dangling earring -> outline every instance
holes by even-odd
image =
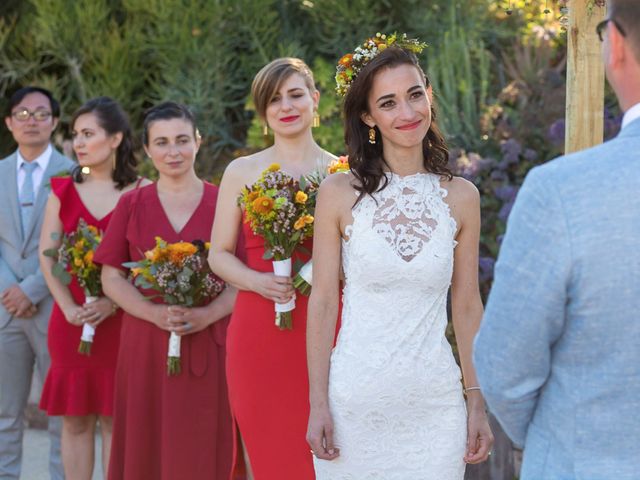
[[[376,132],[374,128],[373,127],[369,129],[369,143],[372,144],[376,144]]]
[[[268,125],[265,123],[262,130],[263,136],[268,136],[269,134],[269,132]]]
[[[315,111],[313,119],[312,127],[314,128],[318,128],[320,125],[320,117],[317,111]]]
[[[87,175],[88,175],[92,172],[91,171],[90,167],[86,166],[85,166],[81,168],[81,173]]]
[[[112,171],[115,171],[116,167],[116,162],[117,158],[115,152],[114,152],[112,156]]]

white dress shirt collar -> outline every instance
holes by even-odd
[[[623,129],[632,122],[640,117],[640,103],[637,103],[626,111],[623,117],[621,129]]]

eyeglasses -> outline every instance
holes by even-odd
[[[48,120],[52,115],[51,111],[44,110],[38,110],[31,112],[27,109],[22,109],[11,113],[12,115],[17,121],[23,122],[27,121],[32,116],[36,121],[41,122]]]
[[[600,41],[602,42],[604,38],[603,35],[604,30],[609,22],[612,22],[624,38],[626,36],[626,32],[619,23],[615,19],[611,18],[607,18],[597,24],[596,28],[596,32],[598,36]]]

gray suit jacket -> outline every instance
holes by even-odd
[[[0,161],[0,181],[2,185],[0,192],[0,292],[17,283],[24,292],[38,308],[38,312],[33,318],[40,331],[46,332],[53,301],[39,267],[38,245],[45,207],[50,190],[49,178],[62,171],[71,169],[76,164],[54,149],[36,196],[36,202],[31,222],[24,238],[22,234],[16,177],[17,157],[16,152]],[[0,304],[0,329],[4,328],[13,317]]]
[[[527,177],[510,216],[506,234],[496,266],[495,279],[481,327],[475,341],[474,360],[479,380],[489,407],[515,443],[525,446],[521,480],[613,479],[620,480],[640,478],[640,266],[640,120],[634,120],[614,139],[594,148],[567,156],[533,169]]]

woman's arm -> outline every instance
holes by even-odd
[[[56,260],[43,254],[44,251],[50,249],[58,249],[62,243],[63,227],[59,218],[60,202],[57,196],[52,193],[49,197],[47,202],[41,231],[39,247],[39,258],[41,270],[47,285],[54,299],[64,314],[67,321],[74,325],[82,325],[82,320],[81,316],[83,312],[82,306],[76,304],[68,287],[62,284],[60,280],[52,274],[52,269]]]
[[[248,267],[235,256],[238,234],[242,219],[242,212],[237,203],[237,199],[244,184],[246,175],[244,167],[245,159],[238,159],[231,163],[227,168],[222,179],[219,192],[214,224],[212,229],[209,262],[212,270],[225,281],[241,290],[253,291],[275,302],[282,303],[288,302],[294,293],[291,278],[277,276],[272,273],[259,272]]]
[[[129,314],[147,321],[164,330],[170,331],[174,328],[170,321],[171,314],[167,305],[155,304],[144,297],[135,286],[130,283],[126,278],[126,272],[117,268],[103,263],[101,277],[104,292]]]
[[[347,175],[335,175],[324,181],[318,193],[314,224],[313,271],[313,286],[308,304],[307,339],[307,352],[310,392],[310,415],[307,436],[307,440],[317,458],[332,460],[340,455],[333,442],[333,423],[328,404],[328,383],[330,355],[334,340],[339,303],[341,247],[340,212],[344,204],[343,185],[349,181]]]
[[[454,266],[451,293],[453,323],[463,375],[465,389],[478,386],[475,370],[472,361],[472,350],[473,340],[478,330],[483,312],[478,283],[478,268],[480,224],[480,200],[478,191],[474,185],[462,179],[455,179],[456,186],[452,188],[455,192],[452,198],[460,227],[457,237],[458,244],[454,251]],[[467,392],[467,403],[469,418],[467,452],[464,459],[469,463],[478,463],[486,460],[494,440],[486,417],[484,400],[480,391],[475,389]]]

